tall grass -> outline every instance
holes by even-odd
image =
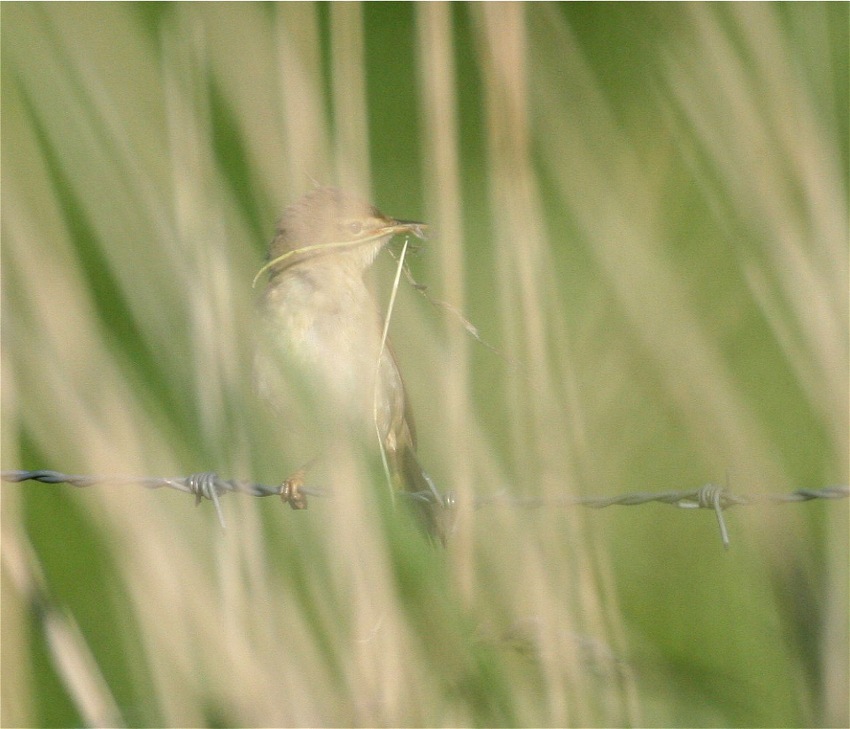
[[[287,457],[287,427],[256,402],[251,385],[253,277],[282,208],[318,181],[357,190],[391,215],[427,220],[439,233],[413,258],[414,273],[434,297],[459,308],[498,354],[469,337],[460,320],[402,286],[390,329],[417,417],[422,461],[459,502],[454,538],[445,552],[431,548],[388,501],[377,464],[341,454],[326,476],[335,496],[296,514],[274,499],[225,497],[226,531],[207,502],[195,510],[186,495],[122,487],[3,485],[2,725],[412,725],[848,725],[848,524],[840,502],[729,511],[733,549],[722,552],[712,515],[650,506],[608,510],[471,508],[474,495],[590,496],[694,487],[727,478],[735,492],[779,492],[848,481],[848,17],[845,5],[342,4],[4,4],[2,11],[2,468],[54,468],[65,472],[170,475],[208,470],[275,484],[301,465]],[[393,262],[388,256],[377,265],[377,289],[385,294]]]

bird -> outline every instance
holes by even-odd
[[[412,409],[396,358],[384,335],[384,321],[364,277],[379,253],[395,235],[412,234],[424,240],[428,226],[420,222],[391,218],[357,196],[333,187],[316,187],[285,209],[269,247],[266,262],[258,275],[268,273],[267,283],[258,303],[261,335],[254,366],[255,389],[286,424],[285,432],[294,443],[300,437],[302,447],[316,447],[316,441],[333,444],[336,438],[380,440],[393,490],[411,495],[410,501],[428,537],[445,545],[448,533],[443,497],[417,458],[417,440]],[[284,482],[288,495],[295,497],[313,465],[312,459]],[[312,415],[312,432],[296,413]],[[301,407],[292,407],[300,396]]]

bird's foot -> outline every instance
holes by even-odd
[[[301,490],[305,480],[306,472],[306,468],[300,468],[289,477],[280,485],[279,492],[281,499],[284,503],[288,503],[293,510],[299,510],[306,509],[308,506],[306,495]]]

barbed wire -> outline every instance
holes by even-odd
[[[661,503],[689,509],[711,509],[715,512],[723,546],[728,549],[730,541],[723,511],[733,506],[744,506],[762,503],[797,503],[819,499],[834,500],[850,497],[850,485],[837,485],[816,489],[802,489],[780,494],[735,494],[726,487],[713,484],[707,484],[696,489],[675,491],[633,493],[610,497],[521,497],[502,492],[492,495],[475,497],[470,503],[476,509],[488,506],[504,506],[531,509],[535,508],[581,506],[598,509],[616,505],[627,506]],[[67,484],[79,488],[108,484],[141,486],[148,489],[169,488],[195,495],[196,505],[204,499],[213,501],[220,523],[224,528],[225,522],[219,499],[225,493],[236,492],[258,497],[277,496],[295,510],[307,508],[307,497],[329,498],[333,495],[330,490],[306,486],[298,479],[288,479],[276,487],[241,479],[223,479],[213,472],[204,472],[175,477],[148,477],[64,474],[55,470],[27,470],[2,471],[2,481],[16,483],[31,480],[49,484]],[[454,493],[420,492],[401,492],[398,496],[435,504],[447,509],[457,509],[462,500]]]

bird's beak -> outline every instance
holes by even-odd
[[[429,228],[428,224],[416,221],[393,219],[387,227],[387,231],[395,235],[408,232],[423,240],[427,240]]]

